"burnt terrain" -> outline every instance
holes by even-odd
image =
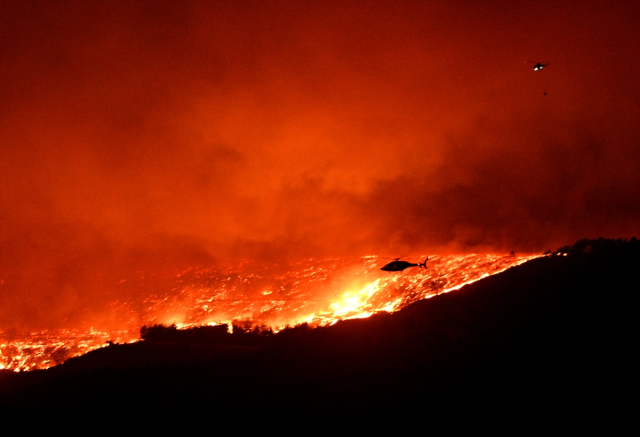
[[[617,401],[631,383],[634,330],[634,296],[639,292],[640,242],[633,240],[584,240],[453,292],[418,302],[394,314],[380,314],[364,319],[340,322],[331,327],[313,329],[304,325],[274,334],[267,330],[235,328],[231,335],[225,327],[204,327],[181,331],[165,326],[142,327],[140,343],[112,344],[50,369],[24,373],[0,372],[0,413],[7,415],[80,414],[101,417],[130,415],[166,418],[205,417],[219,423],[308,422],[329,424],[335,421],[396,420],[434,417],[453,411],[459,414],[474,411],[564,416],[595,413]]]

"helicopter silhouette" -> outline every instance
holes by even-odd
[[[402,271],[407,268],[417,266],[415,267],[420,267],[427,268],[426,264],[429,258],[428,256],[424,262],[425,263],[410,263],[406,261],[402,261],[398,258],[382,267],[381,270],[386,271],[393,272]]]
[[[534,72],[535,71],[539,71],[543,69],[545,67],[549,65],[549,63],[544,64],[540,63],[535,63],[535,64],[533,67]],[[534,63],[530,61],[525,61],[525,63]]]

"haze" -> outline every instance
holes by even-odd
[[[533,252],[556,248],[581,238],[638,236],[640,228],[640,59],[640,5],[636,2],[401,2],[317,2],[0,1],[0,317],[4,326],[51,325],[114,295],[119,279],[136,270],[162,271],[237,259],[367,255],[398,256],[416,253]],[[551,63],[537,73],[527,61]]]

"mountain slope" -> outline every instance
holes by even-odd
[[[0,407],[7,413],[27,412],[116,414],[177,415],[204,413],[222,422],[250,417],[257,420],[311,422],[344,418],[346,411],[353,421],[379,418],[436,416],[448,411],[528,409],[544,405],[550,412],[569,404],[590,410],[603,403],[602,392],[613,398],[631,371],[627,352],[633,335],[631,311],[640,263],[640,245],[637,240],[582,240],[573,245],[450,293],[418,302],[394,314],[379,314],[366,319],[345,321],[328,328],[311,329],[304,326],[269,335],[254,333],[223,334],[209,330],[174,331],[169,328],[146,333],[147,340],[135,344],[110,346],[71,360],[50,370],[0,376]]]

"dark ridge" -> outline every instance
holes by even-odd
[[[608,240],[602,239],[581,241],[448,294],[415,303],[395,314],[379,314],[366,319],[343,321],[331,327],[313,329],[303,325],[274,334],[267,329],[251,329],[235,325],[231,335],[225,326],[178,330],[171,326],[142,327],[140,343],[104,347],[48,370],[0,375],[0,411],[12,414],[77,414],[175,418],[194,417],[222,423],[331,423],[348,418],[353,422],[379,420],[387,421],[435,419],[451,413],[524,414],[571,417],[570,409],[587,415],[622,402],[621,391],[631,380],[631,353],[635,346],[633,307],[640,269],[640,245],[638,240]]]

